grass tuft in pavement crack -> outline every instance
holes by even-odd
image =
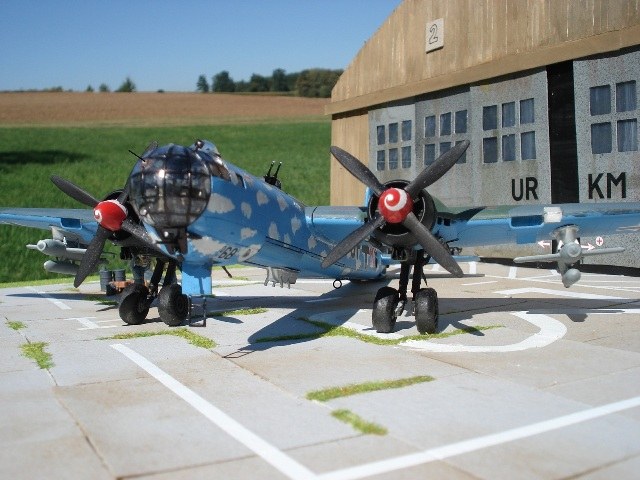
[[[366,382],[358,384],[351,384],[343,386],[335,387],[310,392],[306,395],[306,399],[324,402],[334,399],[358,394],[383,390],[390,389],[400,388],[420,383],[433,381],[435,379],[430,376],[416,376],[407,378],[394,380]]]
[[[177,329],[154,331],[145,331],[119,334],[108,337],[102,337],[101,340],[122,340],[155,336],[162,335],[170,335],[179,337],[185,339],[195,346],[207,349],[213,349],[217,344],[211,339],[195,333],[185,328],[179,328]]]
[[[41,369],[48,369],[54,366],[51,354],[45,351],[45,347],[49,344],[45,342],[35,342],[33,343],[28,343],[21,345],[22,355],[35,361]]]
[[[214,311],[206,313],[209,316],[225,316],[223,317],[238,315],[253,315],[267,312],[269,309],[258,307],[254,308],[247,308],[228,311]]]
[[[24,322],[16,321],[7,321],[6,323],[8,327],[12,329],[17,331],[21,329],[26,328],[26,324],[22,323]]]
[[[332,416],[343,422],[351,425],[355,429],[364,434],[383,435],[387,435],[387,429],[377,424],[364,420],[356,414],[346,409],[332,411]]]

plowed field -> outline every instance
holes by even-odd
[[[173,125],[259,122],[280,119],[318,119],[324,117],[324,107],[330,100],[283,96],[185,93],[117,93],[25,92],[25,93],[0,93],[0,125],[47,125],[56,126],[107,125],[111,124],[126,125]]]

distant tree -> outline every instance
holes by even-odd
[[[110,88],[105,83],[101,83],[99,87],[99,92],[110,92]]]
[[[290,90],[287,80],[287,76],[285,70],[278,68],[273,71],[271,79],[271,83],[270,90],[276,92],[285,92]]]
[[[331,90],[332,90],[343,71],[341,70],[315,69],[310,69],[301,71],[296,84],[296,88],[299,96],[308,97],[320,97],[327,98],[331,96]]]
[[[249,92],[266,92],[270,90],[270,82],[268,78],[254,73],[251,77],[249,83]]]
[[[136,86],[134,82],[128,77],[126,77],[126,78],[120,86],[116,91],[117,92],[135,92],[136,90]]]
[[[288,87],[288,91],[295,91],[296,89],[297,81],[299,77],[300,73],[298,72],[293,72],[295,73],[290,73],[286,75],[286,79]]]
[[[90,93],[93,92],[94,92],[94,88],[90,85],[88,85],[85,91]]]
[[[213,77],[212,86],[212,90],[215,92],[234,92],[236,88],[235,82],[233,80],[229,75],[229,71],[221,71]]]
[[[247,92],[251,90],[249,90],[250,84],[246,81],[243,80],[235,82],[235,92]]]
[[[210,89],[209,84],[205,75],[200,75],[198,78],[196,89],[199,92],[204,93],[208,93]]]

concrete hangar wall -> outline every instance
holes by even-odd
[[[451,171],[428,190],[449,207],[564,203],[640,201],[640,152],[638,148],[638,87],[640,83],[640,0],[404,0],[363,47],[335,85],[327,111],[332,117],[332,143],[349,151],[368,165],[382,181],[412,177],[454,144],[467,138],[471,144],[465,155]],[[331,171],[331,202],[335,205],[363,204],[364,187],[332,158]],[[604,230],[605,246],[625,246],[628,251],[620,255],[590,257],[587,262],[640,267],[637,233],[608,239]],[[491,252],[479,249],[478,254],[501,256],[543,252],[536,245],[524,247],[499,246]],[[583,237],[583,243],[596,240]]]

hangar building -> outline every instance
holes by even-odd
[[[640,152],[638,148],[638,85],[640,81],[640,0],[404,0],[362,48],[336,84],[326,112],[332,116],[332,144],[346,149],[367,164],[382,182],[398,178],[411,179],[453,145],[467,138],[472,143],[463,158],[428,191],[449,207],[459,207],[559,203],[640,201]],[[363,204],[364,187],[332,158],[331,171],[331,203],[335,205]],[[609,239],[603,230],[604,246],[624,246],[628,251],[619,255],[590,257],[586,262],[640,267],[637,232]],[[492,256],[543,253],[539,246],[520,247],[497,246]],[[582,238],[582,244],[597,240]]]

